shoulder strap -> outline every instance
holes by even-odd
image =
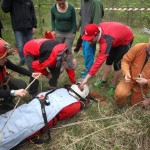
[[[35,97],[39,99],[41,105],[41,109],[44,122],[45,123],[46,131],[48,138],[46,139],[41,139],[36,137],[31,140],[30,139],[31,143],[39,144],[46,143],[50,142],[51,137],[50,134],[49,123],[48,125],[47,117],[45,109],[45,104],[47,106],[51,104],[47,101],[47,99],[48,95],[56,90],[57,89],[53,89],[51,90],[44,95],[46,96],[40,97]]]
[[[144,67],[148,60],[149,55],[148,54],[147,49],[146,51],[146,57],[143,65],[140,73],[141,73]]]

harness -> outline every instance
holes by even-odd
[[[39,138],[39,136],[34,137],[36,138],[30,139],[30,142],[36,144],[49,143],[51,138],[50,133],[50,131],[47,119],[47,115],[45,110],[45,106],[49,106],[50,104],[50,102],[48,100],[48,95],[56,90],[57,89],[53,89],[51,90],[47,93],[46,94],[45,96],[41,95],[40,97],[34,97],[38,99],[41,105],[41,109],[44,122],[46,128],[46,132],[48,137],[47,139],[43,139]]]

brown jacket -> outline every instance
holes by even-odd
[[[121,68],[124,75],[130,72],[131,76],[133,82],[135,82],[135,78],[136,78],[140,75],[138,74],[142,74],[142,77],[148,79],[148,87],[150,87],[150,58],[148,58],[148,60],[143,69],[143,66],[145,61],[146,55],[147,43],[139,43],[141,44],[137,44],[130,49],[124,56],[121,63]]]

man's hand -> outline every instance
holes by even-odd
[[[83,78],[83,81],[81,83],[79,88],[80,88],[82,91],[84,86],[87,82],[86,77],[84,80]]]
[[[23,89],[18,89],[20,90],[15,90],[14,95],[15,96],[21,96],[22,97],[26,95],[27,93],[27,91]]]
[[[56,34],[55,31],[52,31],[52,34],[54,38],[56,38]]]
[[[32,28],[32,33],[35,34],[36,30],[36,28]]]
[[[136,82],[140,84],[141,85],[147,85],[148,83],[147,79],[143,78],[136,78]]]
[[[131,77],[130,73],[127,73],[124,78],[125,78],[125,82],[131,82]]]
[[[47,74],[49,75],[45,76],[49,79],[53,78],[52,77],[52,74],[50,73]]]
[[[43,74],[34,72],[33,74],[32,72],[32,77],[34,78],[38,78],[37,79]]]
[[[80,88],[82,90],[83,90],[83,86],[86,84],[89,79],[90,77],[91,79],[91,75],[89,74],[87,74],[85,78],[81,81]]]
[[[141,101],[141,105],[144,107],[148,106],[149,104],[150,106],[150,99],[143,99],[145,100]]]

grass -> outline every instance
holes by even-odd
[[[138,106],[129,107],[127,106],[122,109],[118,109],[114,106],[114,102],[113,95],[106,94],[111,83],[111,81],[113,70],[109,77],[107,86],[102,88],[97,88],[93,86],[93,83],[101,77],[102,69],[100,69],[96,75],[88,82],[90,88],[90,92],[99,94],[103,98],[107,100],[102,102],[96,103],[91,103],[87,109],[81,110],[78,114],[73,117],[66,120],[58,123],[56,127],[51,129],[51,135],[52,139],[49,144],[44,144],[38,145],[28,142],[24,145],[18,148],[18,150],[59,150],[146,150],[150,149],[150,108],[144,109]],[[149,37],[148,35],[142,33],[142,31],[138,29],[133,29],[135,35],[134,44],[140,42],[147,42]],[[78,59],[78,65],[76,71],[76,75],[77,79],[80,78],[80,73],[84,68],[84,63],[82,54],[82,50],[74,56]],[[60,76],[58,83],[58,86],[61,87],[65,84],[70,83],[68,77],[64,71]],[[39,91],[45,91],[48,80],[44,78],[40,80],[41,86],[39,87]],[[15,55],[9,57],[15,63],[18,59],[18,55],[14,54]],[[21,75],[14,74],[18,77],[23,79],[28,82],[28,78]],[[20,101],[22,103],[29,101],[29,96]],[[15,40],[10,38],[8,36],[9,42]],[[36,37],[40,37],[43,35],[36,35]],[[4,34],[6,33],[4,30]]]

